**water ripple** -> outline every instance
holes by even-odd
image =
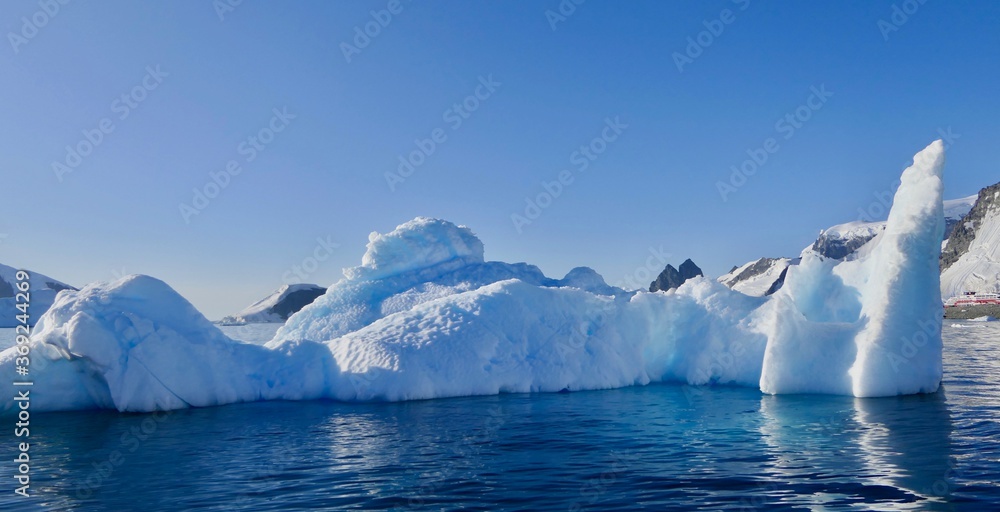
[[[1000,501],[1000,400],[1000,325],[946,328],[945,384],[936,395],[878,399],[819,396],[764,396],[758,390],[722,387],[692,393],[690,388],[663,385],[581,393],[466,398],[393,404],[259,403],[175,412],[154,421],[150,416],[95,412],[39,415],[33,433],[33,489],[38,497],[26,502],[7,491],[0,499],[2,510],[287,510],[302,509],[383,510],[715,510],[986,510]],[[5,431],[0,438],[0,457],[12,461],[14,438]]]

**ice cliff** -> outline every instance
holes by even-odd
[[[753,386],[767,393],[828,393],[858,396],[888,396],[936,391],[941,379],[941,313],[938,262],[944,225],[941,196],[944,145],[936,141],[914,157],[914,164],[904,172],[886,228],[863,256],[844,262],[812,255],[788,270],[784,286],[771,297],[749,297],[701,276],[667,292],[627,291],[607,285],[595,271],[579,267],[560,280],[548,278],[535,266],[485,261],[483,244],[470,229],[441,220],[418,218],[386,234],[373,233],[360,266],[345,270],[345,277],[292,317],[264,348],[230,340],[169,286],[149,276],[134,276],[61,293],[30,339],[33,410],[102,408],[144,411],[273,399],[402,400],[502,393],[600,389],[660,382]],[[18,346],[0,353],[0,377],[14,382]],[[14,403],[8,399],[2,407],[10,412]]]

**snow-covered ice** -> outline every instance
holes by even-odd
[[[786,283],[767,307],[774,308],[760,388],[767,393],[834,393],[863,397],[934,392],[941,381],[941,343],[942,305],[940,301],[939,255],[945,227],[942,201],[944,154],[943,144],[937,140],[914,157],[914,164],[904,171],[885,229],[867,244],[864,255],[841,263],[805,251],[801,265],[790,268]]]
[[[61,294],[32,337],[33,410],[102,408],[142,411],[275,399],[401,400],[518,392],[600,389],[660,382],[753,386],[767,393],[829,393],[862,396],[885,396],[936,391],[941,379],[941,318],[937,261],[944,224],[941,196],[943,146],[939,140],[918,154],[903,176],[887,226],[863,257],[842,262],[805,254],[801,265],[789,269],[785,287],[770,298],[751,297],[701,277],[668,292],[627,291],[609,286],[593,269],[576,268],[562,279],[548,278],[534,265],[484,261],[484,245],[469,229],[439,219],[417,218],[386,234],[373,233],[360,266],[352,268],[320,298],[291,317],[265,347],[230,339],[166,284],[148,276],[133,276]],[[0,353],[0,378],[14,380],[14,348]]]

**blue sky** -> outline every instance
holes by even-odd
[[[311,268],[305,280],[327,285],[339,279],[341,267],[358,265],[369,232],[387,230],[418,215],[439,217],[470,226],[485,241],[488,259],[531,262],[557,278],[574,266],[592,266],[612,284],[644,277],[651,250],[668,253],[674,266],[690,256],[712,276],[760,256],[795,256],[822,228],[874,212],[914,153],[950,130],[946,195],[961,198],[1000,180],[1000,30],[1000,4],[989,2],[759,2],[558,2],[245,2],[230,9],[220,9],[221,2],[70,2],[50,16],[37,1],[2,3],[0,15],[6,46],[0,45],[0,164],[5,210],[0,222],[0,262],[30,268],[78,286],[124,273],[145,273],[164,279],[213,319],[237,311],[281,285],[295,266]],[[778,146],[724,201],[718,187],[771,137]],[[565,169],[573,179],[542,209],[527,212],[525,199],[548,193]],[[107,131],[70,172],[56,172],[67,163],[67,145],[87,150],[103,126]],[[416,150],[418,162],[401,182],[385,178]],[[195,203],[195,189],[215,195],[185,218],[179,205]],[[510,216],[540,213],[518,231]],[[212,188],[210,172],[230,178],[224,188]],[[374,38],[354,40],[367,23]],[[823,101],[809,98],[817,89],[830,93]],[[232,160],[240,173],[225,174]],[[678,68],[679,53],[691,59]]]

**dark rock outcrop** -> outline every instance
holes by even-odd
[[[824,233],[819,236],[812,246],[812,250],[824,257],[841,260],[846,258],[873,239],[878,234],[873,232],[864,232],[845,236],[829,235]]]
[[[977,231],[991,210],[1000,209],[1000,201],[996,200],[1000,192],[1000,183],[981,189],[975,204],[968,214],[957,223],[948,238],[948,242],[941,255],[941,268],[943,272],[952,265],[968,251],[976,237]]]
[[[656,280],[651,283],[649,288],[650,292],[665,291],[679,287],[685,282],[690,279],[704,275],[701,269],[691,260],[688,259],[680,265],[679,269],[675,269],[673,266],[668,264],[665,268],[659,275]]]
[[[295,284],[293,285],[284,285],[276,291],[245,309],[238,314],[224,317],[218,323],[222,325],[242,325],[248,323],[283,323],[291,316],[310,304],[317,298],[326,293],[327,289],[314,284]]]
[[[764,257],[746,265],[734,267],[732,271],[717,280],[726,286],[742,293],[754,296],[767,296],[773,294],[783,286],[789,266],[799,265],[800,258],[774,258]]]
[[[687,259],[682,263],[678,269],[682,279],[686,281],[695,277],[699,277],[704,275],[702,271],[691,259]]]
[[[945,240],[950,239],[954,232],[957,227],[962,224],[962,219],[946,218],[946,227],[944,237]]]
[[[761,258],[738,274],[735,278],[734,283],[748,280],[766,272],[777,262],[781,260],[781,258],[772,258],[765,257]],[[740,267],[735,267],[734,270]]]
[[[274,305],[270,310],[273,313],[278,315],[283,319],[287,320],[291,315],[297,312],[313,302],[320,296],[326,293],[326,288],[318,287],[317,288],[303,289],[291,292],[286,295],[283,300]]]
[[[68,290],[76,291],[78,289],[64,283],[51,281],[46,281],[45,284],[49,289],[57,291]]]
[[[777,280],[770,287],[765,294],[765,296],[769,296],[773,294],[779,290],[783,285],[785,281],[788,271],[791,266],[791,264],[783,269]]]
[[[679,287],[683,282],[678,271],[672,265],[668,264],[665,268],[650,285],[649,290],[650,292],[663,291]]]

